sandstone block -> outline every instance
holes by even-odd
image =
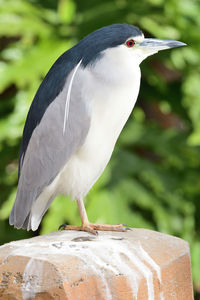
[[[0,300],[49,300],[53,299],[68,300],[136,300],[193,300],[193,294],[189,248],[187,243],[179,238],[144,229],[133,229],[124,233],[116,232],[99,232],[98,237],[84,232],[66,231],[61,231],[29,239],[9,243],[0,247]]]

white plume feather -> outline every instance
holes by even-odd
[[[65,106],[64,116],[63,131],[63,135],[64,135],[66,127],[66,123],[68,119],[69,113],[70,99],[72,86],[75,75],[82,61],[82,59],[81,59],[75,68],[71,77],[71,80],[70,80],[67,94]]]

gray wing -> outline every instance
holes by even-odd
[[[68,119],[67,118],[65,131],[63,134],[64,116],[67,94],[69,87],[71,73],[67,79],[63,89],[55,99],[48,107],[44,114],[40,123],[34,130],[30,139],[25,155],[21,154],[21,160],[23,160],[23,165],[21,162],[21,168],[16,199],[10,216],[10,224],[18,228],[27,228],[27,221],[33,203],[38,197],[46,186],[50,184],[69,159],[74,152],[81,147],[85,140],[90,126],[90,110],[89,103],[86,103],[81,95],[81,87],[78,79],[73,81],[70,99]]]

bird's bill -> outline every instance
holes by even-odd
[[[149,38],[145,38],[142,43],[139,44],[140,49],[145,50],[143,51],[151,53],[150,52],[154,53],[159,51],[162,50],[178,47],[186,46],[186,44],[182,42],[174,40],[159,39]]]

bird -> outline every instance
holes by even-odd
[[[187,44],[179,41],[151,38],[145,38],[143,33],[138,27],[128,24],[113,24],[96,30],[85,37],[59,57],[48,72],[38,89],[29,110],[23,132],[19,156],[18,186],[16,198],[8,222],[15,227],[36,231],[54,198],[60,194],[70,196],[77,204],[81,220],[81,226],[64,225],[64,229],[85,231],[97,235],[98,230],[124,231],[128,229],[122,224],[111,225],[107,224],[92,224],[88,219],[84,203],[84,198],[105,169],[110,159],[117,140],[135,105],[139,93],[141,77],[140,65],[143,60],[161,50],[184,46]]]

